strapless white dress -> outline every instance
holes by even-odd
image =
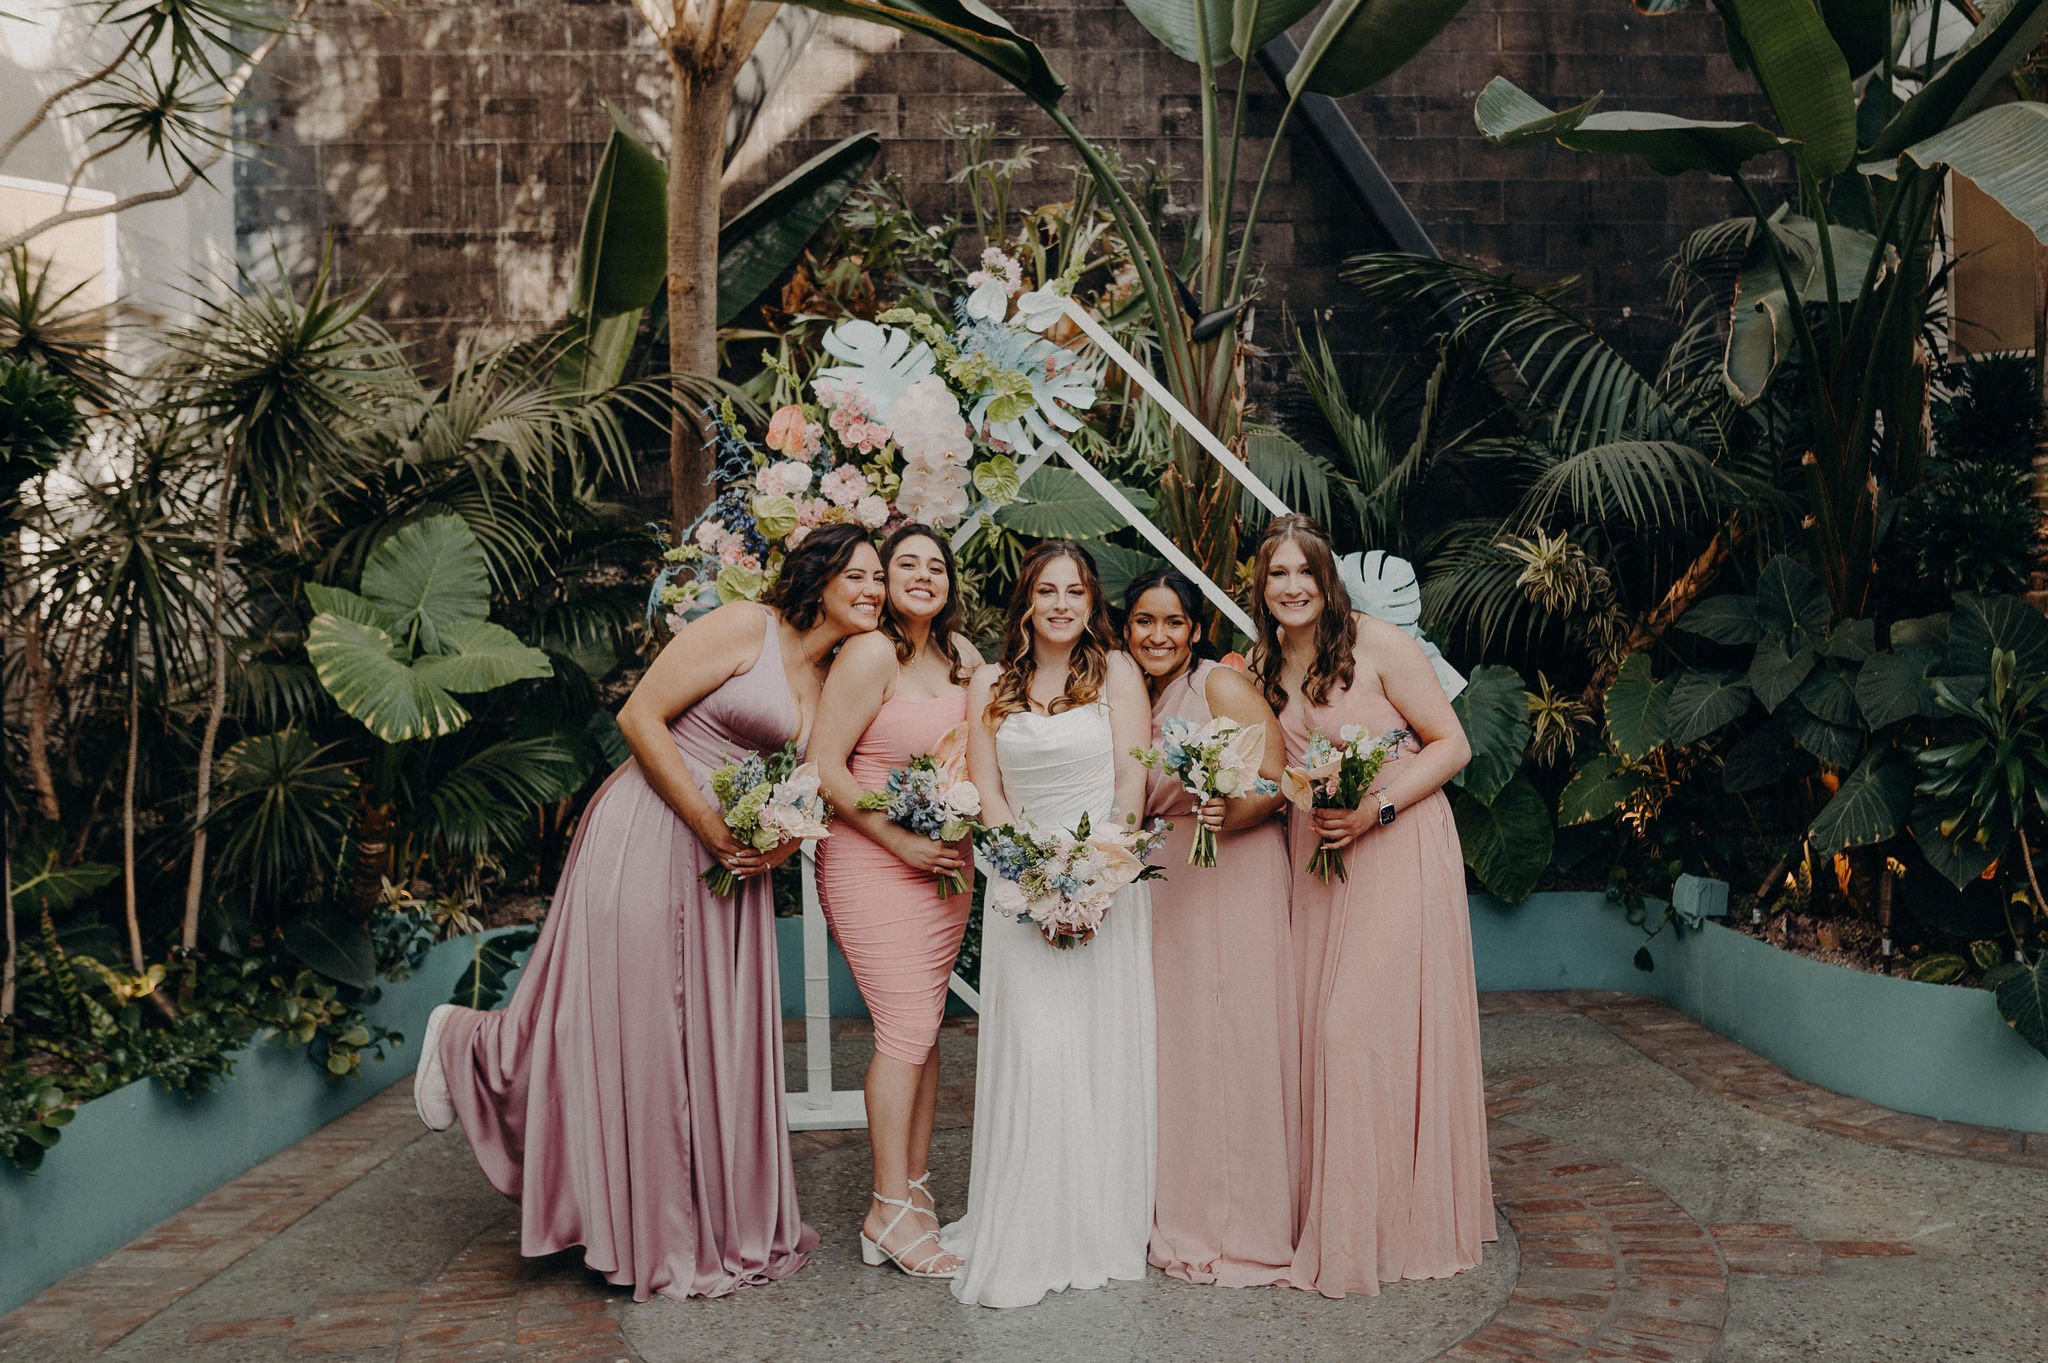
[[[1030,1306],[1050,1291],[1099,1288],[1112,1279],[1143,1279],[1152,1218],[1156,1143],[1155,1025],[1149,887],[1142,883],[1121,890],[1105,925],[1089,943],[1075,949],[1050,948],[1034,926],[999,915],[985,918],[971,1178],[966,1215],[943,1230],[942,1243],[966,1262],[951,1291],[963,1303],[1000,1307]],[[995,737],[1004,790],[1014,814],[1044,824],[1073,829],[1085,812],[1097,826],[1114,817],[1114,744],[1107,705],[1098,704],[1052,715],[1024,712],[1006,717]]]

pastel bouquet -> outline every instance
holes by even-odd
[[[1062,319],[1073,280],[1063,278],[1029,289],[1020,260],[993,247],[985,252],[948,318],[905,306],[837,323],[821,337],[822,356],[778,367],[782,390],[795,398],[776,407],[756,440],[730,400],[707,409],[718,489],[712,503],[666,552],[650,596],[650,612],[671,611],[671,623],[696,605],[759,597],[775,578],[784,555],[820,525],[849,521],[879,532],[912,520],[943,530],[1018,499],[1022,482],[1014,455],[1028,455],[1055,434],[1075,431],[1097,398],[1096,367],[1043,334]]]
[[[994,871],[987,893],[984,911],[1005,915],[1036,926],[1050,946],[1065,949],[1084,945],[1102,927],[1119,889],[1159,874],[1145,859],[1163,839],[1170,825],[1159,822],[1143,828],[1134,819],[1098,833],[1085,815],[1073,832],[1043,828],[1027,821],[976,829],[976,844]]]
[[[855,803],[858,810],[882,812],[890,821],[917,834],[947,844],[971,834],[982,806],[978,788],[965,777],[965,725],[956,725],[942,737],[933,753],[914,757],[906,767],[891,770],[883,790],[864,792]],[[964,872],[946,872],[938,875],[939,892],[942,898],[966,892],[972,883]]]
[[[1265,725],[1245,726],[1220,715],[1201,725],[1178,715],[1161,721],[1158,747],[1133,749],[1133,755],[1148,768],[1160,770],[1178,778],[1184,789],[1200,803],[1212,798],[1276,794],[1278,787],[1258,774],[1265,747]],[[1187,864],[1200,867],[1217,866],[1216,831],[1198,823]]]
[[[1345,725],[1334,742],[1319,730],[1310,735],[1301,763],[1284,769],[1280,791],[1298,809],[1357,809],[1392,753],[1412,737],[1407,730],[1395,730],[1378,737],[1366,734],[1362,725]],[[1325,881],[1349,879],[1342,851],[1319,844],[1307,868]]]
[[[711,777],[714,795],[718,799],[725,824],[742,844],[764,853],[774,850],[787,841],[827,837],[830,811],[821,791],[817,766],[800,760],[794,742],[769,753],[753,755],[715,769]],[[702,880],[716,894],[729,897],[737,892],[739,880],[724,864],[715,864],[704,872]]]

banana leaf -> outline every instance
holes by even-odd
[[[1460,13],[1467,0],[1336,0],[1316,23],[1286,81],[1290,97],[1309,91],[1336,97],[1355,94],[1374,85],[1415,57]]]
[[[882,150],[878,133],[866,131],[850,136],[804,163],[765,191],[720,228],[718,268],[718,325],[727,325],[759,297],[801,253],[813,235],[863,180]]]
[[[1511,147],[1552,138],[1568,148],[1590,152],[1641,156],[1657,172],[1670,175],[1700,170],[1733,175],[1745,161],[1792,145],[1791,141],[1754,122],[1705,121],[1642,111],[1597,112],[1600,95],[1564,111],[1553,111],[1502,77],[1496,77],[1483,89],[1475,106],[1475,119],[1482,136],[1495,145]]]

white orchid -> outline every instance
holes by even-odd
[[[1066,294],[1059,282],[1045,288],[1026,292],[1017,299],[1016,323],[1035,333],[1042,333],[1059,321],[1065,314]]]

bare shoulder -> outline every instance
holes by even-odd
[[[951,642],[955,655],[970,672],[980,668],[985,664],[982,656],[973,641],[966,634],[956,633],[952,637]]]
[[[753,602],[736,601],[723,604],[684,625],[674,636],[664,651],[682,654],[709,650],[738,652],[743,649],[749,657],[756,653],[764,634],[765,619],[775,618],[772,608]]]
[[[1117,683],[1134,682],[1142,685],[1143,677],[1136,663],[1127,652],[1119,649],[1108,653],[1108,676]]]
[[[1220,713],[1229,710],[1241,710],[1252,707],[1266,708],[1266,702],[1258,687],[1248,676],[1232,667],[1220,665],[1210,669],[1204,683],[1204,696],[1213,712]]]
[[[969,682],[970,689],[981,692],[992,691],[1001,670],[999,665],[994,663],[983,663],[974,670]]]
[[[879,670],[884,667],[894,667],[897,662],[894,640],[878,629],[849,636],[841,643],[833,667],[850,664],[859,671]]]

